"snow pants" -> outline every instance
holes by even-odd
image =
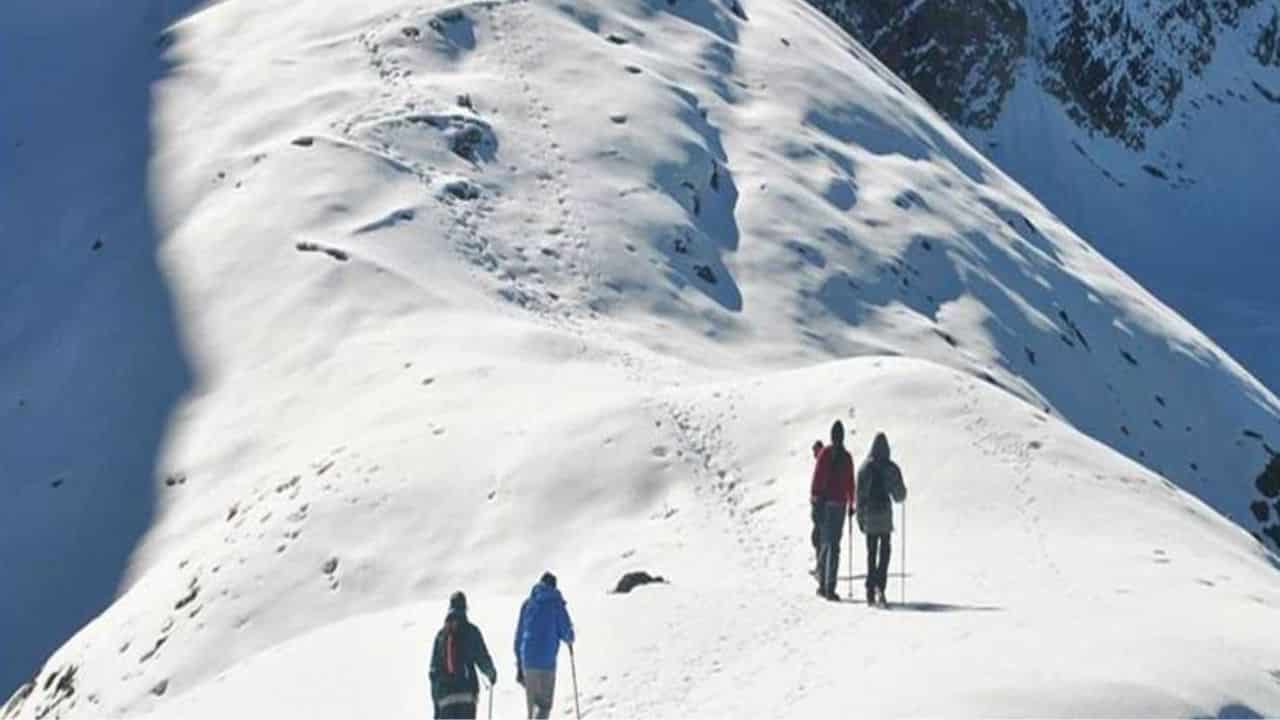
[[[821,532],[822,522],[821,513],[822,501],[811,498],[811,507],[810,512],[812,528],[811,535],[811,542],[815,555],[815,576],[821,575],[821,558],[820,554],[821,546]]]
[[[836,589],[840,556],[840,548],[844,526],[846,504],[837,502],[822,502],[821,507],[821,517],[822,523],[820,535],[819,566],[820,570],[819,589],[831,594]]]
[[[878,590],[882,593],[886,591],[891,552],[890,533],[870,534],[866,535],[867,559],[867,569],[865,585],[868,591]]]
[[[526,696],[528,718],[548,719],[551,712],[555,688],[555,670],[544,670],[524,669],[524,685]]]
[[[442,698],[435,705],[435,718],[445,720],[475,720],[477,712],[477,696],[469,693],[462,693]]]

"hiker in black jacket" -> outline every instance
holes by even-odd
[[[907,491],[900,468],[891,458],[891,448],[884,432],[876,434],[869,456],[859,470],[856,481],[857,509],[857,522],[866,539],[867,554],[866,601],[868,605],[888,606],[885,595],[891,550],[890,537],[894,530],[892,504],[905,502]]]
[[[436,719],[471,719],[476,717],[479,694],[477,670],[487,676],[490,685],[496,684],[496,671],[480,630],[468,621],[466,614],[466,598],[462,592],[455,592],[450,599],[450,605],[444,625],[435,638],[429,676]]]

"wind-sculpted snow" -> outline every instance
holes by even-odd
[[[10,717],[416,717],[428,714],[424,654],[449,592],[463,588],[499,661],[498,716],[521,712],[506,642],[523,592],[548,567],[557,572],[578,626],[582,709],[593,716],[978,715],[1187,715],[1280,709],[1275,663],[1280,567],[1263,542],[1279,523],[1266,469],[1280,438],[1280,404],[1220,349],[1122,273],[980,155],[869,53],[800,0],[586,0],[344,3],[228,0],[175,27],[172,76],[156,86],[151,181],[163,236],[158,253],[199,378],[166,434],[156,520],[132,556],[139,580],[46,662],[6,709]],[[812,596],[807,497],[809,445],[840,417],[859,457],[876,430],[888,431],[911,490],[907,600],[888,614]],[[618,577],[643,569],[667,580],[616,594]],[[562,680],[557,713],[573,702]]]

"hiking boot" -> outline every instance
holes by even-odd
[[[874,606],[876,598],[875,592],[875,588],[866,588],[866,604],[869,606]]]
[[[888,608],[888,603],[883,588],[878,591],[878,605],[883,608]]]
[[[826,599],[833,602],[840,602],[841,598],[835,591],[831,591],[826,594]]]

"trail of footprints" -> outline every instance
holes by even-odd
[[[590,305],[591,274],[586,262],[586,226],[573,207],[566,176],[570,165],[555,135],[549,107],[530,80],[528,68],[537,62],[530,34],[517,31],[529,18],[520,0],[504,2],[472,2],[442,11],[423,9],[392,14],[358,39],[384,88],[375,103],[361,113],[330,127],[348,146],[378,157],[413,175],[434,192],[439,207],[450,217],[444,232],[449,243],[472,267],[498,280],[501,298],[558,326],[577,331],[582,316],[595,313],[578,309]],[[497,60],[519,86],[527,122],[521,126],[538,128],[537,146],[526,151],[511,138],[502,138],[486,116],[483,99],[468,92],[443,99],[428,77],[417,77],[411,64],[416,54],[435,52],[458,56],[477,51],[476,23],[482,16],[493,35]],[[510,211],[529,209],[522,238],[502,237],[491,232],[489,221],[501,203]],[[535,187],[528,198],[520,183],[513,182],[507,197],[497,184],[484,182],[504,174],[517,180],[519,173],[532,173]],[[443,143],[458,162],[424,162],[423,143],[429,148]]]
[[[188,556],[177,563],[178,576],[185,579],[168,594],[168,608],[150,610],[137,617],[154,619],[151,629],[136,626],[137,618],[125,625],[124,639],[117,639],[116,653],[126,659],[133,655],[133,662],[125,662],[118,681],[125,683],[147,678],[151,694],[163,697],[171,688],[161,660],[165,651],[186,635],[203,630],[208,622],[228,621],[236,630],[250,626],[255,608],[242,607],[243,595],[237,588],[262,580],[272,558],[284,556],[293,544],[301,541],[314,508],[320,503],[364,504],[374,510],[390,500],[391,493],[377,489],[373,479],[381,469],[377,464],[361,463],[359,454],[340,446],[312,464],[305,473],[295,474],[257,487],[244,498],[230,504],[223,515],[222,552]],[[71,710],[77,702],[75,665],[59,667],[37,678],[22,701],[38,702],[37,718]],[[315,570],[325,591],[338,592],[341,584],[341,562],[338,554],[332,554]],[[226,604],[224,616],[210,617],[213,609]],[[87,702],[98,703],[96,692],[82,695]]]

